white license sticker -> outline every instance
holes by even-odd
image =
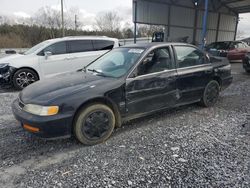
[[[130,53],[135,53],[140,54],[145,50],[141,49],[131,49],[127,52]]]

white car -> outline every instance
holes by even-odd
[[[39,80],[59,74],[69,72],[75,71],[82,68],[90,63],[105,53],[109,51],[114,48],[119,47],[119,43],[118,39],[113,38],[93,36],[94,37],[86,36],[80,36],[76,37],[70,37],[58,38],[44,41],[38,44],[31,48],[23,54],[17,54],[4,57],[0,59],[0,84],[8,83],[6,84],[12,84],[15,88],[20,90],[32,83]]]

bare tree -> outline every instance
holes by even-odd
[[[96,25],[98,30],[106,32],[115,32],[119,30],[121,25],[121,23],[120,25],[121,19],[116,12],[110,11],[108,12],[102,12],[97,15],[96,20]]]
[[[47,27],[54,29],[55,28],[60,28],[61,26],[61,19],[60,12],[56,10],[51,8],[52,7],[45,6],[47,7],[40,8],[35,15],[33,20],[35,21],[35,24]]]

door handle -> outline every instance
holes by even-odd
[[[66,57],[65,60],[70,60],[77,59],[77,57]]]

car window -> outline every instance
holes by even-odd
[[[246,48],[246,47],[243,43],[239,42],[237,45],[237,48]]]
[[[72,53],[85,52],[90,51],[94,51],[93,45],[91,40],[71,40],[73,41],[69,41],[67,42],[69,47],[69,52]]]
[[[113,49],[114,45],[114,41],[106,40],[93,40],[94,49],[97,50],[109,50]]]
[[[66,52],[66,43],[64,42],[58,42],[56,43],[55,43],[47,47],[41,51],[38,55],[42,55],[43,57],[44,53],[45,52],[50,52],[53,54],[51,55],[56,55],[65,54]]]
[[[147,55],[137,69],[137,74],[138,76],[153,73],[160,72],[165,70],[169,70],[173,68],[172,65],[171,57],[170,53],[169,48],[160,48],[152,51]]]
[[[214,42],[216,43],[212,43],[207,46],[207,49],[212,49],[223,50],[227,50],[229,48],[230,42]]]
[[[187,46],[177,46],[173,47],[175,48],[177,59],[177,63],[179,68],[191,67],[192,66],[201,65],[205,63],[205,57],[203,53],[199,50],[193,47]]]

